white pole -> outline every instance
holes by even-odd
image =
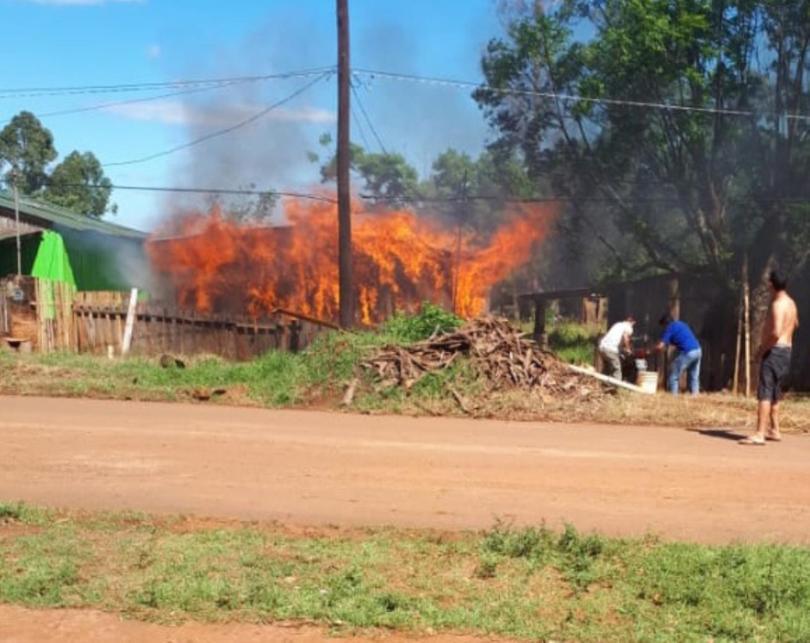
[[[122,343],[121,355],[126,355],[130,349],[134,325],[138,291],[138,288],[132,288],[131,291]]]

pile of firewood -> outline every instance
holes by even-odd
[[[399,385],[409,389],[425,375],[448,367],[462,356],[468,356],[474,369],[488,383],[491,390],[511,388],[541,388],[543,392],[580,397],[584,392],[595,391],[593,382],[567,368],[552,354],[539,348],[535,342],[528,340],[506,320],[487,317],[469,321],[457,331],[438,335],[417,343],[403,346],[395,345],[385,347],[362,365],[377,375],[382,387]]]

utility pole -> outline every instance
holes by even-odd
[[[459,299],[460,277],[462,261],[462,228],[464,219],[466,217],[467,197],[468,173],[465,169],[461,193],[461,210],[456,210],[457,226],[457,232],[454,268],[453,273],[452,310],[457,316],[460,312],[459,310],[460,304]]]
[[[16,167],[14,167],[11,174],[12,180],[12,186],[14,202],[16,233],[16,248],[17,270],[17,276],[20,277],[22,273],[21,254],[21,239],[20,228],[19,205],[19,198],[17,180],[17,172]]]
[[[340,327],[349,328],[354,325],[354,295],[352,267],[350,180],[350,55],[348,0],[337,0],[338,58],[338,119],[337,142],[337,175],[338,223],[339,304]]]

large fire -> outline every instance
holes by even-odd
[[[152,262],[174,285],[179,304],[202,312],[241,311],[257,318],[280,308],[332,321],[338,317],[337,209],[332,203],[285,199],[284,212],[288,225],[279,227],[256,227],[229,222],[216,207],[208,215],[187,215],[175,224],[168,239],[164,233],[149,241],[148,248]],[[546,206],[522,204],[510,207],[505,223],[485,244],[469,234],[443,228],[430,218],[403,209],[353,214],[353,248],[358,317],[365,325],[380,322],[397,310],[413,311],[424,300],[451,307],[467,318],[483,312],[490,288],[527,262],[536,243],[544,238],[554,217],[554,210]]]

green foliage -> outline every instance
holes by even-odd
[[[624,641],[629,640],[809,640],[810,622],[805,610],[810,598],[810,549],[778,545],[713,546],[645,540],[619,540],[579,532],[569,525],[561,533],[542,528],[516,528],[500,523],[484,533],[437,537],[436,533],[387,529],[293,535],[279,527],[250,524],[177,529],[173,519],[123,514],[64,516],[36,510],[47,518],[31,531],[7,534],[0,544],[0,601],[35,606],[101,608],[151,620],[308,621],[356,629],[390,628],[407,632],[457,631],[530,640]]]
[[[517,530],[505,523],[498,521],[493,528],[486,532],[482,541],[482,548],[489,553],[516,558],[542,557],[553,544],[552,533],[545,529],[526,528]]]
[[[47,514],[41,510],[20,502],[13,503],[0,501],[0,526],[4,522],[18,522],[31,525],[43,524],[48,518]]]
[[[101,217],[107,211],[113,183],[105,176],[100,163],[93,153],[73,151],[54,168],[43,194],[45,200],[79,213],[94,217]]]
[[[462,224],[465,228],[486,234],[492,233],[503,222],[506,213],[505,200],[509,198],[530,198],[538,195],[540,184],[528,177],[521,159],[514,152],[502,152],[496,149],[485,151],[476,159],[449,147],[436,158],[432,166],[432,173],[420,191],[428,197],[448,200],[447,204],[431,203],[430,214],[440,214],[450,225]],[[465,196],[484,196],[489,198],[469,201],[464,201]]]
[[[248,224],[267,224],[272,217],[279,199],[277,194],[271,190],[267,190],[256,195],[232,196],[225,199],[220,196],[215,196],[210,203],[211,207],[218,206],[224,218],[243,225]],[[258,186],[254,183],[239,186],[239,190],[256,191]]]
[[[36,193],[44,186],[47,179],[46,168],[57,156],[52,133],[31,112],[21,111],[0,132],[0,170],[4,170],[7,184],[12,185],[12,173],[15,168],[18,174],[16,182],[21,194],[32,195]]]
[[[589,365],[594,364],[594,353],[597,339],[602,332],[600,328],[567,321],[554,322],[548,335],[549,347],[563,361],[574,364]]]
[[[388,204],[415,198],[418,194],[418,174],[402,155],[397,153],[372,153],[355,144],[350,145],[351,168],[364,180],[364,191],[374,196],[385,199]],[[337,158],[335,154],[321,168],[322,182],[336,180]],[[332,142],[331,137],[321,137],[321,145],[331,146]]]
[[[69,154],[49,173],[49,166],[58,156],[52,133],[30,112],[22,111],[13,118],[0,133],[0,171],[4,171],[7,186],[11,186],[15,169],[17,174],[16,184],[22,194],[39,197],[54,204],[87,216],[100,217],[109,211],[115,212],[115,206],[108,205],[112,189],[111,182],[105,175],[101,164],[92,152],[81,153],[74,151]]]
[[[526,2],[508,16],[507,35],[490,41],[481,63],[488,85],[474,94],[498,136],[496,149],[519,151],[530,177],[549,177],[554,192],[573,196],[574,204],[558,222],[572,255],[587,266],[590,278],[706,268],[730,285],[736,270],[728,264],[748,250],[758,266],[777,257],[789,265],[807,258],[806,221],[791,218],[783,198],[810,197],[806,176],[810,170],[810,129],[806,122],[787,123],[783,116],[773,116],[773,105],[805,105],[810,98],[807,83],[802,82],[807,57],[807,6],[789,0],[675,3],[655,0],[590,2],[564,0],[548,10]],[[581,96],[583,100],[513,100],[514,92],[545,92]],[[670,103],[690,108],[682,111],[643,107],[633,103]],[[700,111],[717,109],[751,111],[752,117]]]
[[[428,338],[434,334],[453,331],[461,325],[463,320],[453,313],[446,310],[429,302],[423,302],[418,313],[412,315],[400,312],[394,315],[383,327],[383,332],[399,342],[414,342]]]

